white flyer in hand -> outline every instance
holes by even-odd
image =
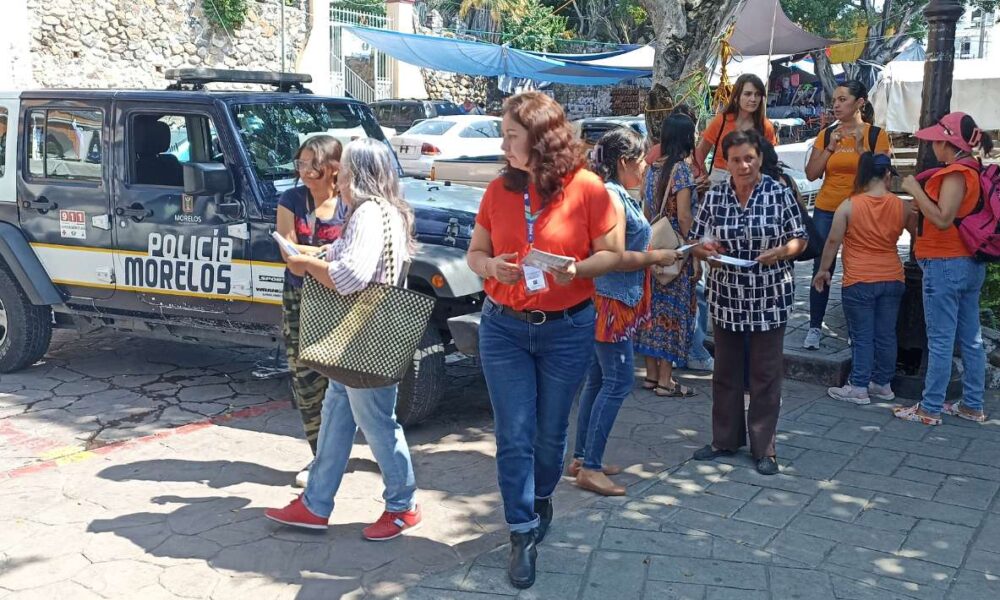
[[[289,242],[286,238],[276,231],[273,231],[271,235],[283,250],[290,256],[299,255],[300,253],[296,247]]]
[[[548,272],[554,269],[566,269],[576,261],[571,257],[553,254],[532,248],[523,260],[523,263],[536,267]]]
[[[712,259],[724,264],[744,268],[748,268],[758,264],[756,261],[741,259],[736,258],[724,255],[721,255]]]
[[[688,252],[692,249],[698,245],[699,244],[688,244],[677,248],[676,250],[681,253],[684,254]]]

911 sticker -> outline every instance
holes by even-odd
[[[64,238],[85,240],[87,239],[86,226],[86,216],[84,211],[70,210],[59,210],[60,237]]]

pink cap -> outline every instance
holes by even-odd
[[[975,146],[979,146],[983,134],[979,128],[975,128],[969,140],[963,139],[961,123],[966,114],[962,112],[952,112],[941,118],[937,124],[917,131],[914,137],[926,141],[945,141],[970,154]]]

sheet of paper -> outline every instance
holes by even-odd
[[[698,245],[699,244],[687,244],[677,248],[677,251],[682,253],[686,253]]]
[[[563,269],[576,262],[572,257],[558,255],[542,251],[532,248],[522,261],[526,264],[534,266],[546,271],[554,268]]]
[[[276,231],[272,232],[272,236],[279,245],[285,250],[286,254],[291,255],[297,255],[301,253],[284,237]]]
[[[755,261],[735,258],[728,256],[722,255],[713,259],[723,264],[744,268],[751,267],[759,263]]]

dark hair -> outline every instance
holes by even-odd
[[[757,75],[751,74],[744,74],[737,78],[734,84],[732,94],[726,107],[723,113],[724,120],[728,115],[732,115],[734,120],[738,119],[740,111],[740,98],[743,92],[744,87],[748,84],[753,85],[762,94],[762,98],[757,110],[753,115],[754,128],[762,135],[764,134],[764,124],[766,119],[767,89],[764,83]]]
[[[686,116],[692,120],[692,122],[697,122],[697,116],[691,106],[686,103],[680,103],[672,109],[670,115],[682,115]]]
[[[761,141],[761,154],[762,162],[760,171],[764,174],[779,182],[783,182],[785,173],[781,162],[774,146],[765,139]]]
[[[724,137],[722,141],[722,149],[723,157],[728,160],[729,150],[733,147],[748,144],[754,147],[760,157],[763,158],[764,154],[764,142],[766,141],[760,133],[755,130],[745,130],[741,131],[737,130],[731,132]]]
[[[851,96],[857,100],[864,100],[865,102],[860,110],[862,119],[865,123],[872,124],[874,120],[874,110],[869,98],[869,91],[865,84],[857,80],[848,80],[838,86],[846,89]]]
[[[661,161],[653,198],[649,199],[649,205],[653,215],[659,214],[676,164],[684,160],[693,153],[695,146],[695,126],[693,120],[683,114],[669,115],[663,122],[660,129],[660,139]]]
[[[507,99],[504,103],[502,114],[508,116],[527,130],[531,150],[530,163],[535,176],[536,187],[544,205],[554,200],[562,193],[565,177],[584,166],[583,152],[563,109],[555,100],[542,92],[526,92]],[[512,167],[508,164],[502,173],[505,189],[519,192],[525,189],[529,181],[529,173]]]
[[[980,136],[977,144],[973,144],[973,146],[978,145],[980,148],[984,157],[992,153],[994,146],[993,138],[986,132],[981,130],[971,116],[966,115],[962,118],[961,125],[961,134],[962,138],[971,144],[974,140],[975,133],[978,129]]]
[[[893,172],[894,170],[888,157],[877,159],[876,155],[870,152],[865,152],[859,157],[858,169],[854,185],[854,193],[862,193],[873,181],[885,179],[886,175]]]
[[[591,154],[591,169],[595,172],[606,182],[618,182],[618,165],[621,160],[634,160],[640,158],[644,152],[644,140],[637,132],[630,127],[620,127],[609,131],[603,135],[595,146]]]

